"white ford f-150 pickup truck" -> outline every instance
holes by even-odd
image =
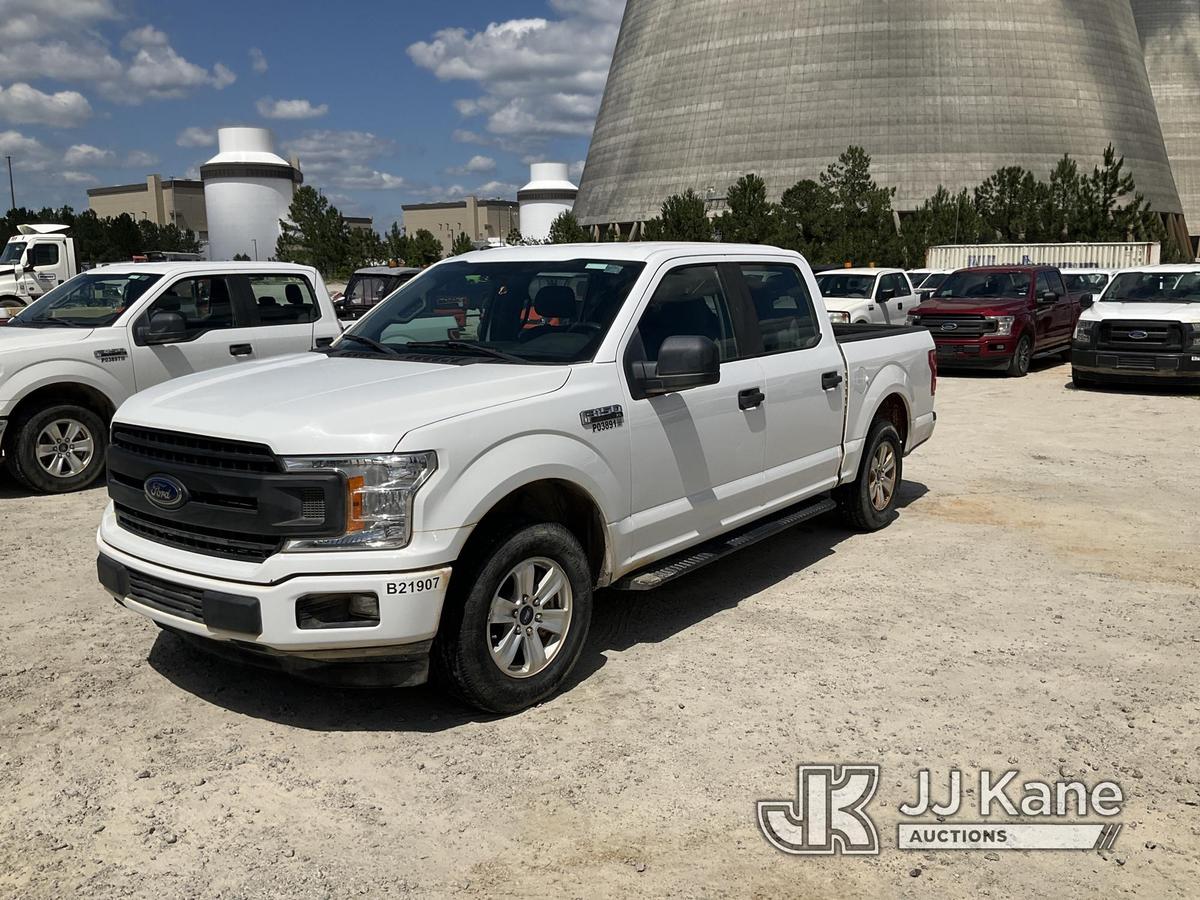
[[[341,683],[415,684],[433,673],[464,700],[486,710],[513,711],[545,699],[563,683],[584,646],[597,587],[647,590],[794,524],[840,507],[851,524],[867,532],[887,525],[894,513],[904,457],[932,435],[936,370],[933,340],[921,327],[831,326],[807,263],[795,253],[760,246],[636,243],[524,247],[471,253],[434,265],[384,300],[327,350],[178,380],[132,397],[116,414],[108,457],[109,504],[97,533],[99,581],[122,605],[209,649]]]
[[[79,274],[40,297],[0,329],[0,440],[9,472],[27,488],[44,492],[66,492],[89,486],[103,471],[109,421],[115,409],[134,393],[174,377],[327,346],[342,330],[320,274],[311,267],[278,263],[200,262],[114,263]]]

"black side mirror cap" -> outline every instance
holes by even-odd
[[[1085,293],[1079,299],[1080,305],[1082,309],[1087,309],[1093,306],[1096,301],[1095,295],[1091,293]]]
[[[149,323],[141,334],[142,341],[147,345],[158,345],[182,342],[186,339],[187,333],[186,319],[181,313],[173,311],[159,311],[152,314],[149,319]]]
[[[654,396],[677,392],[701,386],[720,383],[720,355],[717,345],[709,338],[696,335],[677,335],[666,338],[660,347],[657,364],[642,363],[642,373],[639,379],[642,390],[646,396]]]
[[[1045,291],[1038,296],[1038,302],[1049,304],[1058,302],[1059,296],[1055,291]]]

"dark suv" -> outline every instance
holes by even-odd
[[[1058,268],[1041,266],[1001,266],[961,269],[948,276],[931,296],[910,312],[908,322],[929,328],[936,343],[939,368],[965,367],[1000,369],[1017,378],[1027,374],[1034,357],[1070,352],[1072,335],[1083,307],[1078,297],[1067,290]]]

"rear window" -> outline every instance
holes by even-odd
[[[941,299],[1027,299],[1031,282],[1030,274],[1022,272],[983,272],[961,271],[949,276],[932,296]]]
[[[285,325],[312,322],[320,316],[313,291],[307,280],[301,276],[284,274],[249,275],[249,282],[261,325]]]

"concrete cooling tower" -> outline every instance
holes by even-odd
[[[1002,165],[1021,165],[1045,176],[1065,152],[1090,169],[1110,142],[1125,156],[1140,189],[1180,235],[1182,209],[1167,154],[1129,0],[641,0],[629,0],[575,208],[582,224],[634,223],[656,216],[665,197],[688,188],[720,195],[743,173],[758,172],[776,197],[801,178],[813,178],[851,144],[863,145],[872,156],[876,180],[897,189],[896,209],[913,210],[941,184],[953,189],[976,185]]]
[[[1193,235],[1200,235],[1200,0],[1133,0],[1133,9],[1143,46],[1146,64],[1168,152],[1186,219]]]

